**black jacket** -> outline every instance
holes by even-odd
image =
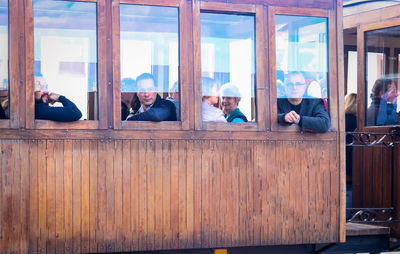
[[[78,121],[82,116],[81,111],[77,108],[75,104],[63,96],[59,96],[59,102],[62,103],[63,107],[52,107],[47,104],[40,101],[35,101],[35,119],[49,120],[63,122]]]
[[[300,119],[299,126],[303,131],[310,131],[314,132],[323,133],[328,131],[330,127],[330,118],[325,108],[324,103],[322,99],[303,99],[301,103],[299,112],[295,112],[300,115]],[[292,104],[285,98],[279,98],[277,103],[278,111],[278,122],[281,124],[291,124],[284,121],[284,116],[292,110]]]
[[[151,108],[146,111],[146,112],[134,114],[130,114],[127,119],[129,121],[157,121],[155,122],[162,121],[176,121],[177,119],[175,105],[170,101],[163,99],[158,95],[157,95],[156,99]]]

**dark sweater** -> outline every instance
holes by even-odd
[[[163,99],[158,95],[157,95],[156,99],[152,106],[146,111],[142,113],[132,114],[129,115],[127,119],[129,121],[157,121],[155,122],[162,121],[176,121],[177,119],[175,105],[170,101]]]
[[[63,107],[52,107],[47,104],[40,101],[35,101],[35,119],[48,120],[63,122],[78,121],[82,116],[81,111],[77,108],[75,104],[63,96],[59,96],[59,102],[62,103]]]
[[[325,108],[324,103],[322,99],[303,99],[300,105],[296,107],[289,102],[287,98],[279,98],[277,103],[278,111],[278,123],[287,125],[292,123],[288,123],[284,120],[284,116],[292,110],[293,110],[302,117],[300,118],[299,127],[304,131],[310,131],[319,133],[323,133],[328,131],[330,127],[330,119],[328,114]]]

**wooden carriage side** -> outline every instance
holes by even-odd
[[[9,0],[10,62],[9,66],[11,109],[10,120],[0,120],[1,175],[0,218],[0,251],[21,253],[66,252],[110,252],[300,244],[345,242],[345,141],[343,106],[344,99],[342,45],[342,1],[325,0],[289,1],[259,0],[235,1],[163,0],[79,0],[96,4],[97,20],[98,119],[68,123],[34,120],[34,65],[33,0]],[[181,84],[181,121],[156,123],[152,122],[130,123],[120,121],[121,80],[119,38],[119,9],[121,4],[176,7],[179,11],[179,77]],[[332,127],[326,134],[303,133],[294,128],[278,126],[276,113],[275,14],[286,15],[322,17],[327,19],[329,74],[329,109]],[[201,118],[201,51],[199,28],[201,11],[220,13],[243,13],[254,17],[257,114],[256,121],[245,125],[204,124]]]

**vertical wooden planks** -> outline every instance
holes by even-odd
[[[47,179],[46,158],[47,160],[46,147],[46,140],[38,140],[38,161],[39,159],[38,168],[38,174],[39,182],[38,180],[39,198],[39,253],[47,253],[47,249],[46,247],[48,235],[47,220],[46,222],[47,212],[47,181],[44,179]]]
[[[131,204],[131,163],[135,163],[135,161],[131,161],[132,154],[137,151],[131,151],[131,140],[123,140],[122,143],[122,233],[122,251],[130,251],[132,248],[131,244],[132,236],[132,228],[131,211],[132,213]],[[132,214],[132,217],[136,215],[137,214]]]
[[[106,166],[107,158],[106,160],[107,152],[107,142],[103,140],[98,142],[98,158],[97,189],[97,217],[98,215],[96,230],[96,235],[97,251],[101,253],[106,252],[107,248],[105,242],[106,242],[105,235],[107,233],[106,229],[107,221],[106,222],[107,217],[107,213],[106,206],[107,208],[106,177],[106,172],[107,168]]]
[[[39,160],[37,159],[38,153],[38,145],[37,141],[33,140],[28,142],[29,148],[29,178],[30,176],[29,183],[30,190],[29,195],[29,252],[38,253],[38,243],[39,235],[38,218],[39,217],[38,210],[38,178],[39,180],[38,173],[38,164]],[[3,232],[0,233],[3,239]],[[2,219],[0,225],[3,226]],[[1,185],[2,189],[3,189],[3,184]],[[1,198],[4,195],[0,195]],[[3,165],[2,170],[3,172]],[[3,183],[3,181],[0,182]]]
[[[81,220],[82,216],[81,211],[81,191],[82,187],[81,170],[81,162],[82,158],[81,151],[81,140],[73,140],[72,143],[72,203],[72,207],[73,241],[73,252],[81,252]]]
[[[140,170],[139,172],[140,166],[140,152],[143,151],[139,149],[140,141],[132,140],[130,143],[131,164],[130,165],[131,176],[130,180],[131,184],[130,188],[131,198],[130,202],[131,210],[130,219],[131,217],[131,231],[132,235],[131,244],[131,250],[140,250],[140,234],[144,234],[140,229],[140,222],[139,218],[140,214],[139,205],[141,195],[140,194]]]
[[[266,148],[267,154],[267,162],[268,167],[267,172],[267,182],[268,182],[266,191],[267,195],[266,201],[268,202],[268,206],[267,217],[265,221],[267,223],[268,231],[268,236],[267,240],[268,244],[276,244],[277,240],[276,234],[277,220],[276,216],[277,214],[276,208],[277,200],[277,178],[276,174],[278,171],[277,165],[279,165],[275,159],[277,155],[276,146],[277,146],[276,142],[269,141]]]
[[[210,175],[210,162],[211,158],[210,153],[211,153],[210,148],[210,143],[207,141],[202,141],[202,170],[201,174],[202,190],[201,198],[202,202],[202,206],[201,210],[202,212],[201,243],[201,247],[206,248],[210,246],[209,244],[210,226],[210,201],[211,203],[210,196],[210,181],[209,183]]]
[[[186,174],[187,178],[186,185],[186,202],[187,208],[186,206],[187,213],[186,217],[187,223],[187,248],[193,248],[194,246],[194,209],[194,179],[195,172],[194,165],[195,157],[194,148],[194,144],[192,140],[187,141],[187,170]]]
[[[162,181],[163,183],[162,187],[163,193],[163,224],[162,245],[162,249],[166,249],[170,248],[172,241],[171,215],[171,142],[168,140],[162,140],[162,150],[163,156],[162,160],[163,170],[162,177],[163,177]]]
[[[147,201],[147,209],[146,213],[147,219],[146,217],[147,223],[146,246],[146,250],[153,250],[155,243],[155,182],[154,149],[154,141],[148,140],[146,143],[145,150],[146,148],[145,155],[146,165],[144,168],[147,174],[147,195],[145,198]]]
[[[200,248],[202,245],[202,185],[203,187],[202,180],[202,141],[196,140],[194,142],[194,152],[193,150],[194,158],[194,164],[193,168],[194,172],[194,243],[193,248]]]
[[[122,140],[115,140],[114,143],[115,156],[114,157],[114,173],[115,203],[114,201],[115,207],[115,217],[114,221],[115,227],[115,232],[116,236],[113,240],[115,243],[115,252],[121,252],[124,238],[123,233],[123,178],[122,180],[123,172],[123,144]]]
[[[105,181],[106,191],[105,189],[106,197],[106,207],[105,205],[106,213],[106,225],[104,237],[104,241],[106,245],[106,252],[115,252],[115,238],[116,234],[115,227],[115,190],[114,163],[115,163],[114,159],[115,147],[113,141],[106,141],[106,151],[105,158],[106,156],[105,168],[106,172],[105,173],[106,178]]]
[[[72,183],[73,169],[73,155],[72,157],[73,149],[73,145],[71,140],[65,140],[64,143],[64,193],[63,191],[64,197],[64,212],[65,220],[64,218],[65,224],[65,253],[73,253],[73,230],[72,195],[72,191],[73,187]]]
[[[64,205],[63,201],[64,195],[64,142],[59,140],[55,144],[55,196],[56,200],[55,207],[55,224],[56,240],[55,245],[56,253],[64,253],[65,249],[65,237]]]
[[[187,198],[186,200],[187,192],[186,194],[187,188],[187,168],[186,170],[187,164],[186,141],[180,140],[178,146],[178,176],[179,180],[178,187],[178,198],[179,202],[178,207],[179,207],[178,211],[179,217],[179,244],[179,248],[188,248],[187,243],[187,202]]]
[[[171,212],[170,216],[171,220],[171,227],[172,235],[171,248],[174,249],[179,248],[179,141],[175,140],[171,140],[171,145],[171,194],[170,198]]]
[[[138,233],[139,243],[139,250],[147,250],[147,192],[147,179],[146,156],[145,158],[146,150],[146,141],[140,139],[139,144],[139,155],[138,157],[139,165],[138,169],[139,173],[138,177],[139,179],[139,191],[138,195],[139,199],[139,229]]]
[[[162,249],[163,237],[163,167],[163,142],[159,140],[155,142],[154,156],[155,168],[155,237],[155,241],[154,249]]]
[[[253,159],[254,180],[253,184],[254,198],[254,245],[261,246],[261,238],[263,234],[262,221],[262,201],[263,203],[262,183],[265,178],[264,172],[265,168],[265,160],[259,158],[263,158],[263,143],[259,141],[252,142],[252,146],[254,150],[254,161]]]
[[[90,141],[86,140],[82,140],[81,143],[81,250],[84,254],[90,251],[90,201],[91,203],[90,196]]]
[[[239,163],[239,157],[240,151],[239,142],[235,140],[231,142],[231,152],[235,155],[231,158],[232,168],[231,172],[232,180],[231,185],[233,202],[232,207],[232,221],[228,222],[232,224],[232,245],[238,246],[240,242],[240,226],[239,228],[240,223],[239,212],[240,206],[239,187],[240,189],[239,182],[239,174],[240,170]]]
[[[30,213],[29,198],[30,181],[29,168],[30,163],[29,150],[29,141],[23,140],[18,141],[19,147],[19,152],[18,157],[20,162],[21,178],[20,182],[21,194],[20,212],[21,232],[19,237],[20,241],[20,253],[29,253],[29,217]],[[1,201],[0,206],[1,208]],[[0,171],[1,173],[1,167]],[[0,165],[1,166],[1,161]]]
[[[97,180],[98,172],[98,141],[89,141],[89,173],[90,177],[89,182],[89,199],[90,197],[89,206],[89,235],[90,239],[89,244],[89,252],[97,252],[97,238],[96,231],[98,223],[98,206],[97,208],[98,200],[97,186],[98,182]]]
[[[47,221],[47,228],[48,232],[47,241],[47,253],[54,253],[56,250],[56,189],[55,191],[56,167],[54,158],[55,152],[55,141],[51,140],[47,141],[46,159],[46,163],[47,173],[45,182],[47,186],[47,191],[44,198],[47,198],[47,212],[44,219],[48,220]]]

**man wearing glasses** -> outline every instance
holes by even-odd
[[[307,87],[307,85],[303,75],[301,72],[292,72],[288,73],[284,83],[286,96],[283,98],[278,98],[277,108],[278,106],[278,123],[285,125],[297,124],[302,131],[308,131],[322,133],[327,132],[330,126],[330,119],[325,107],[323,100],[319,98],[304,98]]]
[[[148,73],[143,73],[137,77],[136,81],[138,90],[137,95],[140,102],[140,108],[136,112],[132,112],[127,118],[128,121],[176,121],[177,119],[175,107],[173,103],[160,97],[156,90],[155,81],[154,76]]]

